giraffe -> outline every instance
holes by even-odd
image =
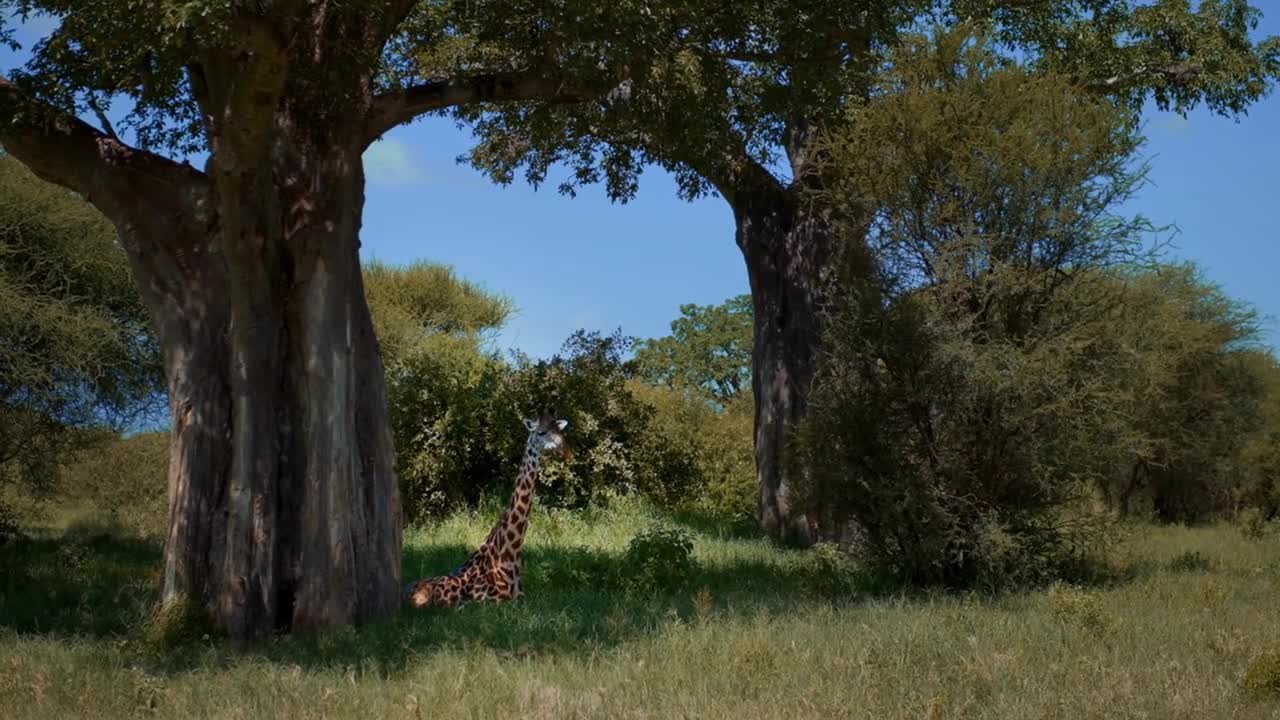
[[[523,421],[529,433],[523,458],[509,504],[486,539],[465,563],[447,575],[422,579],[405,585],[405,598],[413,608],[438,607],[456,607],[469,601],[480,600],[505,601],[522,596],[521,578],[522,550],[543,451],[558,451],[565,460],[571,459],[572,453],[562,433],[569,423],[545,414],[537,420]]]

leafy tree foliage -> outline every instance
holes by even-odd
[[[399,608],[400,511],[380,352],[364,295],[357,251],[364,197],[363,151],[386,131],[417,116],[461,104],[535,98],[582,101],[605,89],[571,83],[563,72],[599,63],[607,40],[612,63],[652,52],[630,34],[614,36],[611,21],[637,17],[634,7],[609,5],[585,15],[576,7],[546,7],[530,22],[534,7],[508,3],[342,2],[332,1],[150,0],[122,3],[77,3],[60,0],[0,0],[0,38],[11,40],[10,18],[40,11],[58,18],[56,30],[36,44],[25,67],[0,77],[0,142],[41,176],[86,196],[118,228],[165,354],[174,433],[171,468],[172,531],[166,542],[162,602],[200,607],[235,640],[257,639],[291,627],[349,625]],[[422,73],[410,57],[466,45],[466,35],[503,41],[499,62]],[[203,170],[174,160],[207,150]]]
[[[373,261],[363,267],[364,284],[380,345],[390,365],[399,365],[427,348],[432,340],[441,336],[464,337],[478,344],[505,324],[513,308],[510,299],[489,293],[457,276],[451,268],[424,262],[416,262],[407,266],[390,266]]]
[[[1130,385],[1132,404],[1124,409],[1136,441],[1124,472],[1112,478],[1111,496],[1123,514],[1134,509],[1135,493],[1149,500],[1155,517],[1165,521],[1194,521],[1228,513],[1245,503],[1269,508],[1270,486],[1266,452],[1246,460],[1246,452],[1258,452],[1277,429],[1265,414],[1274,361],[1258,344],[1260,330],[1256,312],[1205,280],[1193,265],[1161,266],[1129,280],[1123,297],[1106,326],[1115,356],[1129,361],[1117,369]]]
[[[903,43],[876,99],[853,110],[858,118],[823,142],[825,202],[843,210],[883,260],[869,273],[860,252],[846,256],[846,293],[833,309],[812,409],[793,450],[807,472],[801,503],[831,528],[851,526],[869,560],[884,573],[912,582],[957,585],[1039,581],[1078,566],[1095,537],[1090,517],[1072,512],[1091,487],[1111,472],[1124,452],[1113,399],[1120,388],[1098,343],[1097,322],[1112,304],[1100,289],[1107,268],[1135,259],[1150,225],[1113,214],[1142,177],[1134,167],[1139,142],[1124,112],[1079,91],[1067,78],[1039,75],[1002,61],[981,38],[972,42],[961,32],[945,32]]]
[[[17,482],[31,491],[50,486],[68,452],[101,439],[100,426],[121,426],[158,407],[161,396],[160,352],[113,227],[88,203],[66,191],[38,179],[12,157],[0,156],[0,486]]]
[[[549,410],[563,414],[573,425],[573,461],[547,460],[538,489],[539,503],[550,507],[575,508],[603,504],[616,495],[642,494],[667,507],[692,507],[704,498],[708,475],[702,471],[707,463],[724,463],[724,458],[698,455],[691,445],[670,441],[671,418],[659,417],[666,408],[634,382],[632,365],[623,359],[631,342],[624,336],[577,332],[551,358],[536,360],[517,352],[509,361],[485,351],[470,338],[442,335],[421,344],[413,354],[389,359],[390,405],[399,458],[399,472],[407,519],[415,523],[463,507],[475,507],[485,498],[509,493],[527,434],[521,419]],[[679,406],[699,404],[712,415],[705,402],[682,399]],[[681,427],[677,431],[690,436],[695,428]],[[382,308],[373,304],[375,318]]]
[[[716,410],[703,394],[648,384],[642,349],[635,360],[626,360],[634,341],[620,334],[574,333],[555,356],[540,360],[518,353],[507,360],[490,350],[490,336],[504,324],[511,303],[458,279],[447,268],[421,263],[407,268],[372,265],[364,273],[372,313],[386,357],[390,410],[398,454],[398,471],[407,520],[417,522],[509,492],[526,434],[521,419],[549,410],[565,415],[572,424],[573,462],[549,461],[538,489],[540,503],[553,507],[571,508],[603,503],[617,495],[640,494],[665,507],[735,515],[747,514],[753,504],[748,397],[729,398]],[[663,347],[678,349],[691,370],[714,365],[670,339]],[[695,346],[714,353],[722,344],[695,341]],[[676,325],[701,315],[691,305]],[[718,309],[722,314],[734,306],[732,301]]]
[[[1237,462],[1239,484],[1236,499],[1239,505],[1259,510],[1264,519],[1274,521],[1280,513],[1280,364],[1272,352],[1253,351],[1244,353],[1242,359],[1249,373],[1258,380],[1261,391],[1259,399],[1260,409],[1259,422],[1244,440]]]
[[[750,395],[744,395],[719,408],[708,403],[703,396],[642,382],[633,382],[628,386],[638,399],[654,409],[653,425],[658,445],[674,456],[675,460],[666,472],[679,482],[668,481],[661,483],[651,495],[660,505],[673,509],[749,521],[755,518],[758,500],[752,444],[753,422]]]
[[[669,505],[746,519],[755,516],[758,504],[752,449],[753,428],[751,383],[752,308],[750,296],[742,295],[713,306],[682,305],[681,316],[671,323],[671,335],[639,341],[634,360],[638,381],[631,384],[632,391],[656,409],[655,424],[663,443],[685,460],[682,472],[690,478],[680,498],[666,498]]]
[[[642,341],[638,344],[635,359],[640,377],[649,383],[692,390],[718,403],[733,402],[750,388],[751,372],[751,342],[752,322],[750,297],[743,294],[716,306],[681,305],[681,316],[671,323],[671,335]]]
[[[821,347],[821,307],[826,304],[839,246],[827,207],[805,201],[820,176],[814,171],[823,154],[814,142],[824,132],[838,132],[858,117],[844,111],[888,90],[876,76],[903,35],[924,25],[973,23],[993,31],[1005,59],[1018,58],[1034,73],[1053,73],[1083,90],[1108,98],[1135,113],[1148,100],[1179,113],[1201,103],[1218,114],[1238,114],[1264,94],[1280,72],[1280,38],[1252,39],[1260,11],[1240,0],[1189,3],[1184,0],[1160,0],[1148,5],[1118,0],[1083,5],[1069,2],[1012,3],[978,0],[874,3],[768,1],[703,8],[650,65],[632,67],[625,81],[600,104],[472,106],[459,110],[460,117],[473,123],[481,139],[469,159],[499,182],[510,183],[520,170],[532,184],[542,183],[557,163],[569,167],[560,191],[570,193],[584,183],[603,182],[610,196],[624,202],[636,193],[642,168],[654,163],[676,174],[681,197],[692,198],[713,191],[724,197],[735,215],[736,235],[752,281],[755,328],[757,462],[761,488],[761,523],[769,532],[807,534],[806,523],[788,508],[789,472],[780,457],[788,425],[802,418]],[[616,68],[602,63],[598,76],[614,76]],[[479,43],[470,57],[480,58],[489,46]]]

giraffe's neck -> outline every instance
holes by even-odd
[[[490,536],[490,542],[500,554],[505,555],[508,550],[518,563],[534,499],[535,489],[539,474],[540,460],[540,449],[531,438],[526,448],[525,453],[508,506]]]

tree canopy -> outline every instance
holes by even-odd
[[[655,162],[675,171],[686,197],[716,190],[732,203],[753,289],[756,461],[761,480],[761,523],[768,529],[794,524],[779,452],[787,424],[803,416],[818,334],[817,316],[834,248],[827,218],[800,201],[814,179],[815,138],[849,120],[848,108],[873,100],[887,53],[905,33],[933,24],[982,23],[1000,42],[1001,55],[1071,79],[1072,85],[1109,94],[1130,110],[1146,99],[1180,111],[1202,102],[1217,113],[1236,114],[1267,90],[1277,72],[1280,44],[1248,37],[1258,12],[1240,0],[1190,4],[1173,0],[1142,6],[1123,0],[1090,3],[887,2],[865,6],[832,0],[757,0],[729,5],[701,0],[597,2],[500,0],[342,2],[338,0],[137,0],[91,3],[62,0],[0,0],[0,37],[12,38],[11,17],[45,11],[60,21],[23,67],[0,79],[0,141],[39,176],[80,193],[115,225],[164,351],[173,422],[170,525],[162,584],[166,605],[190,595],[234,638],[264,637],[278,630],[351,624],[391,612],[398,604],[401,541],[399,504],[382,362],[359,268],[364,149],[389,129],[427,113],[454,110],[480,132],[472,162],[507,182],[521,166],[537,182],[560,160],[572,168],[565,189],[602,179],[615,199],[631,196],[642,166]],[[180,161],[200,150],[210,154],[202,170]]]
[[[721,404],[731,402],[749,392],[751,377],[751,339],[752,325],[750,296],[743,295],[732,298],[721,304],[705,306],[686,304],[680,307],[681,316],[671,322],[671,335],[637,342],[635,357],[638,376],[646,382],[694,391]]]
[[[1071,2],[1010,3],[983,1],[876,3],[868,6],[839,2],[763,1],[702,12],[648,67],[632,67],[624,84],[601,103],[459,107],[458,116],[473,123],[480,139],[469,160],[501,183],[511,182],[521,167],[528,181],[541,184],[554,164],[566,163],[571,173],[559,186],[564,193],[586,183],[604,181],[611,197],[627,201],[638,189],[638,174],[651,162],[676,174],[682,195],[693,198],[714,188],[731,200],[749,183],[793,181],[811,155],[805,149],[815,130],[848,119],[845,109],[882,91],[876,77],[900,37],[932,24],[965,25],[994,33],[1005,59],[1018,59],[1034,72],[1056,72],[1135,111],[1151,100],[1159,109],[1184,112],[1201,103],[1219,115],[1240,115],[1280,77],[1280,38],[1252,39],[1261,12],[1242,0],[1206,1],[1193,8],[1187,0],[1163,0],[1147,5],[1125,0],[1108,0],[1085,7]],[[486,44],[475,45],[477,56],[492,51]]]
[[[451,268],[427,262],[416,262],[406,266],[391,266],[375,262],[365,264],[363,270],[365,289],[379,342],[389,365],[406,362],[433,338],[443,335],[477,341],[504,325],[514,306],[507,298],[489,293],[459,278]]]
[[[160,405],[162,384],[160,351],[113,227],[87,202],[62,189],[39,180],[12,157],[0,156],[0,463],[28,480],[46,479],[73,437],[67,430],[98,426],[122,426]]]

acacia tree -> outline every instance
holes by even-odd
[[[1223,115],[1239,115],[1280,76],[1280,39],[1250,40],[1260,13],[1242,0],[1208,0],[1194,9],[1184,0],[1161,0],[1146,6],[1127,0],[1022,3],[981,0],[862,3],[828,1],[756,0],[708,8],[696,16],[656,63],[634,71],[606,103],[586,105],[521,104],[464,108],[459,115],[474,123],[480,139],[469,160],[501,183],[511,182],[520,169],[533,184],[543,182],[553,164],[566,163],[572,174],[560,189],[571,194],[580,184],[603,181],[613,199],[625,201],[636,193],[642,167],[654,163],[676,174],[681,196],[690,199],[715,191],[730,205],[736,224],[735,240],[744,257],[750,282],[754,315],[753,376],[756,457],[762,526],[771,533],[809,536],[809,522],[791,507],[791,482],[781,457],[789,427],[804,416],[821,340],[819,309],[832,288],[837,254],[868,250],[836,241],[829,207],[811,200],[817,184],[815,139],[850,122],[842,108],[866,101],[874,91],[876,71],[901,32],[930,23],[955,24],[973,19],[987,24],[1010,58],[1015,55],[1039,72],[1056,71],[1130,109],[1135,117],[1149,99],[1162,110],[1186,111],[1201,103]],[[418,59],[427,68],[458,60],[426,53]],[[468,60],[482,56],[486,46],[476,45]]]
[[[750,382],[751,342],[751,298],[742,294],[717,305],[700,306],[693,303],[680,306],[681,317],[671,322],[671,335],[638,342],[635,358],[639,377],[649,383],[691,390],[711,401],[721,405],[732,403],[745,394]]]
[[[108,427],[119,428],[159,408],[160,354],[138,291],[130,281],[126,258],[109,223],[87,203],[61,188],[38,180],[13,157],[0,156],[0,491],[13,484],[37,495],[50,489],[69,453],[99,443]],[[4,525],[4,506],[0,501],[0,526]]]
[[[12,17],[43,11],[60,19],[57,29],[34,46],[30,63],[0,80],[0,143],[42,178],[76,191],[100,210],[118,230],[163,351],[172,422],[168,530],[164,556],[162,603],[192,597],[234,639],[250,639],[281,629],[351,624],[394,611],[400,599],[401,522],[381,356],[364,296],[357,252],[364,195],[362,152],[387,130],[424,113],[462,104],[533,98],[582,100],[595,90],[566,83],[564,73],[598,64],[607,40],[613,60],[629,57],[602,12],[635,15],[625,3],[585,14],[564,6],[523,7],[516,3],[469,3],[468,23],[508,40],[498,60],[443,75],[416,72],[407,54],[466,42],[444,3],[390,0],[355,3],[320,0],[142,0],[124,3],[84,3],[65,0],[0,0],[0,41],[13,39]],[[180,160],[207,151],[203,170]]]

